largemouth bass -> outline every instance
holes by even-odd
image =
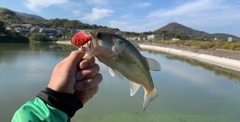
[[[155,99],[158,95],[157,91],[155,87],[150,73],[149,70],[158,71],[160,70],[160,65],[156,60],[149,58],[144,57],[139,51],[139,47],[136,42],[131,42],[116,34],[107,32],[97,32],[94,31],[90,32],[91,37],[90,44],[87,44],[86,50],[87,49],[86,53],[84,57],[85,59],[89,58],[93,56],[97,57],[99,61],[103,63],[109,67],[109,72],[112,76],[116,75],[122,79],[123,79],[123,76],[130,80],[130,96],[133,96],[138,90],[141,84],[143,87],[145,92],[143,106],[143,110],[145,110],[150,102]]]

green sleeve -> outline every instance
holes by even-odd
[[[68,115],[65,113],[53,107],[52,107],[43,101],[39,98],[38,97],[33,101],[29,101],[23,105],[16,111],[12,119],[12,122],[48,122],[67,122],[68,120]]]

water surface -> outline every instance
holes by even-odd
[[[111,77],[108,72],[108,68],[100,63],[99,62],[104,79],[100,86],[98,94],[80,110],[76,114],[72,119],[73,122],[120,122],[124,121],[129,122],[135,121],[140,122],[161,122],[215,122],[239,122],[240,118],[240,84],[239,75],[226,71],[210,65],[206,65],[192,60],[180,58],[165,54],[161,54],[146,52],[142,52],[143,55],[156,59],[157,61],[161,63],[162,69],[160,72],[151,71],[152,76],[156,87],[159,93],[158,97],[148,106],[148,111],[142,111],[142,104],[144,91],[141,87],[134,97],[130,97],[129,92],[129,83],[127,79],[122,80],[117,77]],[[51,75],[52,70],[56,64],[65,58],[72,50],[77,49],[65,45],[47,44],[0,44],[0,121],[10,121],[12,116],[17,109],[28,100],[32,100],[40,90],[44,89],[48,83]]]

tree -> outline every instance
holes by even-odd
[[[5,29],[4,24],[1,20],[0,22],[0,34],[5,32]]]
[[[33,34],[30,38],[35,41],[46,42],[51,41],[47,36],[40,33],[37,33]]]

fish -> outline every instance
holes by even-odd
[[[91,36],[90,36],[83,32],[79,32],[75,34],[72,38],[72,39],[71,43],[76,46],[79,47],[83,46],[84,45],[90,41],[91,40]]]
[[[144,57],[140,52],[140,48],[138,44],[134,41],[129,41],[117,34],[112,33],[108,32],[103,32],[91,31],[90,33],[91,39],[88,45],[89,50],[87,50],[83,58],[87,59],[94,56],[101,62],[107,66],[109,67],[109,72],[111,76],[115,76],[115,75],[122,79],[123,79],[123,77],[127,78],[130,82],[130,96],[133,96],[138,90],[141,85],[143,87],[145,92],[144,97],[143,106],[143,110],[147,110],[146,109],[150,102],[154,100],[158,95],[158,93],[155,87],[149,70],[158,71],[160,71],[160,64],[155,60],[151,58]]]

